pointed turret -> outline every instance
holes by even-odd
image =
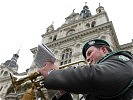
[[[12,63],[13,61],[17,63],[17,60],[19,57],[20,48],[15,55],[14,53],[13,56],[11,60]]]
[[[80,14],[81,18],[86,18],[91,16],[91,13],[88,6],[87,7],[87,2],[85,2],[85,7],[84,5],[83,9]]]
[[[14,53],[13,56],[11,59],[12,60],[7,60],[4,64],[4,65],[17,71],[18,70],[18,66],[17,61],[19,57],[20,48],[15,55]]]
[[[52,22],[52,24],[47,28],[47,32],[55,31],[54,30],[54,24],[53,26],[54,22]]]
[[[99,6],[96,10],[97,14],[100,13],[104,12],[105,11],[103,5],[102,7],[99,2],[99,5]]]

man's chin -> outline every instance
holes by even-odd
[[[88,62],[89,65],[94,64],[96,64],[96,62],[92,60],[91,62]]]

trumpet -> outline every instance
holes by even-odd
[[[43,100],[47,100],[47,99],[41,89],[42,87],[43,89],[44,84],[43,84],[45,80],[42,78],[39,79],[41,80],[37,80],[38,77],[41,77],[41,74],[38,72],[33,72],[35,73],[31,73],[31,74],[19,79],[16,77],[10,74],[11,79],[13,88],[14,88],[14,90],[16,93],[19,87],[20,89],[21,84],[22,84],[28,81],[31,81],[32,85],[30,89],[24,94],[22,100],[35,100],[35,94],[34,89],[40,90],[39,91],[41,94],[41,98],[45,99]],[[60,66],[59,65],[59,69],[61,69],[72,66],[73,65],[82,63],[83,65],[83,63],[86,64],[86,61],[80,60],[82,61],[78,61],[71,63]]]

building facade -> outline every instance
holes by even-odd
[[[0,98],[3,100],[5,100],[5,96],[7,95],[8,90],[10,87],[12,83],[11,82],[10,74],[17,74],[18,68],[17,60],[19,57],[18,53],[19,55],[19,49],[18,51],[15,55],[14,53],[12,58],[10,59],[12,60],[8,60],[4,62],[6,63],[2,63],[0,66]]]
[[[89,40],[98,38],[99,39],[103,39],[107,41],[110,45],[112,50],[127,50],[133,53],[133,39],[131,43],[123,44],[125,45],[120,45],[114,28],[112,21],[110,21],[108,16],[104,8],[104,7],[99,4],[98,8],[96,8],[96,14],[93,15],[89,9],[89,8],[85,3],[85,7],[84,5],[83,8],[80,13],[75,13],[73,9],[73,11],[69,16],[65,18],[65,23],[64,23],[59,27],[56,29],[54,29],[54,25],[52,24],[46,29],[46,33],[42,34],[42,43],[47,45],[54,53],[57,59],[56,62],[56,64],[60,66],[66,64],[77,61],[84,60],[83,56],[82,55],[82,48],[85,43]],[[34,59],[30,69],[31,72],[35,70],[36,66],[35,67]],[[31,51],[35,57],[35,55],[37,50],[37,47],[33,48],[32,47]],[[78,96],[73,95],[75,99],[76,100],[80,98],[80,95]]]
[[[86,3],[81,10],[81,12],[77,13],[74,12],[74,9],[71,14],[65,18],[65,22],[59,27],[56,29],[54,29],[54,25],[52,24],[47,28],[45,33],[43,34],[42,35],[42,39],[41,41],[42,43],[47,45],[54,53],[56,57],[56,64],[60,66],[73,62],[77,61],[84,60],[83,56],[82,55],[82,48],[85,43],[89,40],[98,38],[99,39],[103,39],[110,43],[111,49],[116,50],[127,50],[133,53],[133,40],[129,43],[121,45],[119,43],[112,21],[110,21],[108,16],[103,6],[99,5],[96,9],[96,14],[91,14],[91,12],[88,7]],[[33,54],[33,61],[31,65],[29,71],[28,69],[28,74],[36,71],[36,66],[34,62],[34,58],[37,51],[37,47],[33,48],[32,47],[31,51]],[[49,97],[49,100],[54,93],[54,91],[52,94],[52,91],[48,91],[44,89],[45,95],[47,92],[50,96]],[[82,98],[82,95],[74,95],[73,93],[73,97],[75,100],[79,100],[79,98]],[[0,72],[2,76],[2,74],[4,72]],[[0,86],[0,92],[1,90],[2,90]],[[2,91],[3,93],[7,93],[3,91]],[[6,80],[5,78],[3,81],[3,83],[5,79]],[[0,85],[1,86],[2,86],[1,84]]]

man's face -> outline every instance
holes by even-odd
[[[107,53],[107,49],[105,47],[97,48],[94,46],[92,46],[89,48],[88,49],[86,52],[86,61],[90,64],[95,64]]]

